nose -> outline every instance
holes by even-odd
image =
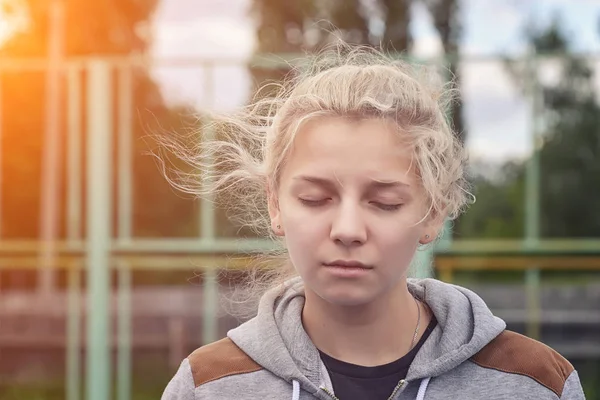
[[[341,244],[349,247],[363,244],[367,238],[367,231],[365,222],[358,206],[354,205],[348,202],[339,205],[337,212],[332,222],[330,237],[337,244]]]

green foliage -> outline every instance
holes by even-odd
[[[531,33],[531,42],[539,54],[555,54],[562,73],[556,83],[544,83],[541,88],[541,115],[543,122],[543,143],[539,152],[540,172],[540,232],[543,237],[600,237],[600,210],[597,205],[600,194],[600,106],[596,97],[593,71],[587,61],[570,52],[567,39],[556,20],[546,31]],[[503,167],[503,180],[490,181],[479,175],[474,182],[478,188],[478,201],[461,220],[460,237],[485,237],[490,238],[523,237],[525,195],[524,197],[525,163],[516,164],[512,163]],[[524,87],[531,77],[515,69],[513,64],[509,64],[511,71]]]
[[[358,0],[336,0],[325,2],[306,0],[288,3],[271,0],[252,0],[252,14],[256,21],[258,42],[256,52],[261,55],[276,53],[298,53],[316,50],[331,39],[330,32],[348,42],[375,46],[404,54],[411,48],[413,41],[409,28],[410,24],[411,8],[417,1],[378,0],[366,3]],[[459,2],[455,0],[426,0],[422,2],[430,13],[449,61],[447,65],[449,75],[460,87],[459,58],[459,48],[462,25],[460,18]],[[281,81],[288,71],[259,68],[249,65],[255,88],[262,87],[266,82]],[[450,118],[459,137],[463,142],[466,137],[461,101],[456,101],[452,108]],[[269,90],[263,90],[260,95],[270,95]]]
[[[586,61],[574,55],[565,59],[562,66],[564,71],[557,85],[544,88],[544,116],[549,123],[544,135],[544,144],[540,153],[541,173],[541,229],[544,236],[551,237],[600,237],[600,210],[597,205],[600,194],[600,106],[596,98],[593,71]],[[541,43],[561,44],[560,36],[552,31],[545,35],[548,39],[540,40]]]
[[[305,0],[287,3],[274,0],[252,0],[252,14],[257,24],[257,37],[258,41],[256,51],[259,55],[278,53],[300,53],[317,49],[329,41],[332,34],[352,43],[376,45],[382,45],[400,52],[408,50],[411,41],[408,20],[411,1],[397,1],[379,0],[370,3],[368,11],[363,2],[356,0],[336,0],[325,2],[320,2],[313,0]],[[267,82],[280,81],[288,71],[250,67],[255,87],[261,87]],[[374,9],[380,10],[383,29],[372,30],[369,25],[375,15]]]
[[[482,176],[476,176],[473,182],[476,189],[475,194],[478,200],[462,218],[456,238],[460,239],[471,237],[499,238],[508,239],[523,237],[524,215],[523,209],[524,187],[524,180],[521,166],[517,164],[508,164],[502,167],[502,179],[493,179]]]

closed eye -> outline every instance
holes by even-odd
[[[328,198],[316,200],[307,199],[299,198],[298,200],[304,205],[310,207],[316,207],[321,206],[326,204],[329,199]]]
[[[403,204],[387,204],[376,202],[372,202],[375,206],[385,211],[395,211],[401,208]]]

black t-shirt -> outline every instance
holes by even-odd
[[[363,399],[366,400],[387,400],[399,382],[406,377],[409,368],[416,355],[437,324],[434,316],[419,341],[412,350],[404,356],[397,360],[387,364],[371,367],[361,366],[341,361],[331,357],[320,351],[321,358],[329,373],[332,383],[335,395],[338,399],[343,400]]]

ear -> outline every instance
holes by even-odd
[[[423,232],[420,238],[419,243],[423,245],[433,242],[439,235],[442,231],[447,217],[446,213],[437,213],[429,216],[423,224]]]
[[[276,191],[272,189],[272,187],[269,183],[267,186],[267,190],[268,210],[271,221],[271,228],[276,236],[284,236],[284,231],[283,226],[281,220],[281,212],[280,212],[278,196]]]

